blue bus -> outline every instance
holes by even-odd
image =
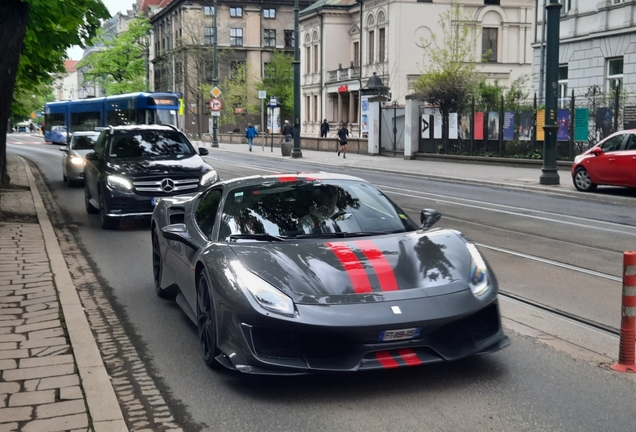
[[[178,127],[179,95],[174,93],[132,93],[105,97],[45,103],[44,125],[45,123],[44,137],[46,142],[59,143],[65,144],[67,140],[67,132],[71,133],[77,131],[92,131],[97,128],[110,126],[134,124],[170,124]]]

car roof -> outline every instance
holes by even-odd
[[[216,185],[227,185],[233,188],[254,186],[272,182],[290,183],[308,181],[345,180],[368,183],[367,181],[360,178],[348,175],[322,172],[283,172],[279,173],[266,175],[259,175],[235,178],[216,183]]]
[[[73,136],[82,136],[95,135],[101,133],[98,131],[79,131],[73,133]]]
[[[123,131],[121,132],[134,131],[172,131],[181,132],[173,126],[169,125],[151,124],[153,125],[132,125],[110,126],[114,132]],[[105,129],[108,130],[108,128]]]

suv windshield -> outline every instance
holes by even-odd
[[[175,131],[132,131],[118,134],[113,137],[108,153],[109,158],[142,158],[146,159],[151,158],[181,158],[191,156],[196,154],[194,149],[187,141],[183,135]]]
[[[264,241],[271,241],[273,236],[281,238],[334,237],[399,232],[415,230],[417,226],[403,211],[381,192],[370,184],[356,181],[330,181],[303,181],[284,183],[273,183],[231,190],[224,203],[219,237],[219,241],[233,241],[240,239],[258,240],[261,234]]]
[[[89,135],[74,135],[72,139],[71,146],[72,150],[89,150],[94,148],[96,141],[100,134],[97,133]]]

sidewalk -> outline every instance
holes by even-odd
[[[4,218],[0,225],[0,431],[78,431],[115,432],[128,430],[109,378],[59,246],[30,169],[23,159],[7,153],[9,174],[16,189],[2,190],[1,206]]]

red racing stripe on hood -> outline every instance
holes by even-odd
[[[392,268],[385,256],[375,245],[371,240],[361,240],[354,242],[361,250],[368,259],[372,266],[378,278],[380,285],[381,291],[393,291],[398,290],[398,286],[393,269]]]
[[[380,351],[375,353],[375,355],[377,359],[381,364],[383,368],[387,368],[388,369],[392,368],[396,368],[400,366],[398,362],[392,356],[389,351]]]
[[[328,242],[327,245],[340,261],[348,275],[352,284],[355,293],[368,293],[372,292],[370,281],[362,264],[357,257],[345,243],[338,243]]]

